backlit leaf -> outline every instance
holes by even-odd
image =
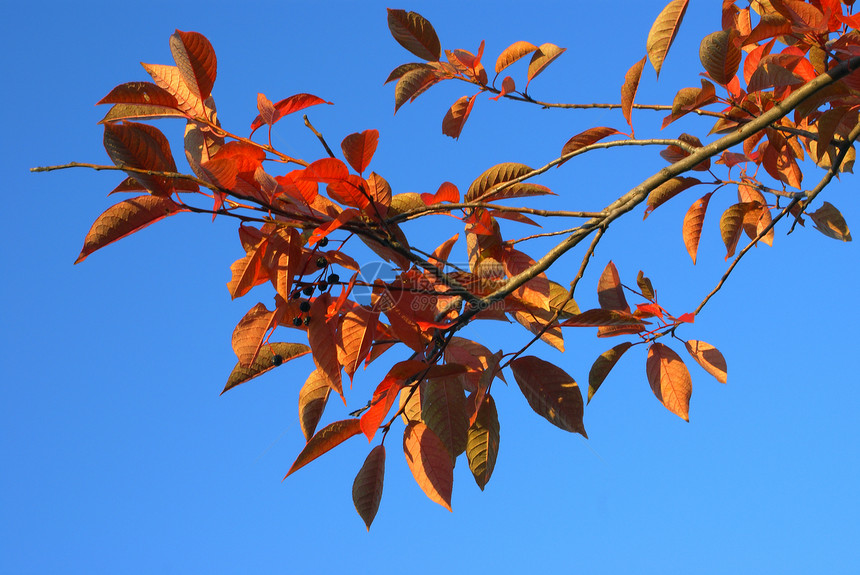
[[[658,76],[660,72],[665,58],[674,40],[682,21],[688,5],[689,0],[672,0],[663,9],[653,24],[646,42],[646,49],[648,57]]]
[[[175,113],[178,111],[178,104],[175,97],[165,90],[153,83],[147,82],[130,82],[121,84],[116,87],[97,103],[97,105],[106,104],[137,104],[162,107],[170,109]]]
[[[611,260],[604,269],[599,280],[597,290],[599,303],[602,309],[629,312],[630,308],[626,300],[617,269]]]
[[[447,112],[442,123],[442,133],[455,139],[458,139],[469,116],[476,98],[477,94],[470,97],[464,96],[458,99]]]
[[[643,321],[635,315],[625,311],[605,309],[591,309],[571,317],[560,324],[563,327],[590,327],[613,326],[628,326],[634,328],[638,331],[641,331],[643,327]]]
[[[737,32],[733,30],[723,30],[708,35],[701,41],[699,53],[700,61],[712,80],[724,86],[728,84],[737,72],[740,64],[742,53],[737,41]]]
[[[441,55],[441,47],[439,39],[431,24],[418,13],[388,8],[388,27],[395,40],[403,47],[416,56],[428,61],[438,61]]]
[[[571,153],[586,147],[614,134],[622,134],[617,130],[606,127],[592,127],[574,136],[567,141],[563,147],[561,152],[561,156],[565,156]],[[558,166],[562,165],[565,162],[560,162]]]
[[[358,133],[354,133],[349,135],[344,138],[341,144],[342,150],[347,161],[354,170],[360,174],[367,168],[376,150],[380,133],[376,129],[371,129]]]
[[[689,373],[680,356],[669,347],[658,342],[651,345],[646,363],[646,372],[649,383],[655,395],[665,407],[686,421],[689,421],[689,404],[692,391],[692,383]]]
[[[128,199],[111,206],[96,219],[86,236],[82,250],[74,263],[76,264],[84,260],[91,253],[107,245],[131,234],[165,217],[185,210],[168,197],[146,195]]]
[[[304,344],[279,342],[263,345],[253,363],[249,366],[243,366],[240,361],[233,369],[221,394],[233,388],[277,367],[274,359],[276,355],[280,357],[281,364],[310,353],[310,348]]]
[[[697,252],[707,208],[712,192],[710,192],[701,198],[695,201],[688,210],[683,221],[682,234],[685,246],[695,266],[697,259]]]
[[[338,421],[328,425],[315,434],[306,445],[288,471],[284,479],[305,465],[352,437],[360,433],[359,419],[347,419]]]
[[[384,445],[378,445],[372,449],[358,473],[354,481],[352,492],[353,500],[356,509],[369,530],[377,512],[381,501],[384,480],[385,460],[386,453]]]
[[[329,294],[323,294],[313,299],[308,315],[310,319],[307,330],[314,361],[330,388],[339,394],[346,403],[343,397],[341,370],[341,365],[338,360],[335,336],[335,328],[336,318],[332,319],[326,318],[326,311],[330,302]]]
[[[757,202],[742,202],[730,206],[722,215],[720,221],[720,230],[722,238],[727,250],[726,260],[734,254],[743,229],[743,223],[746,213],[751,209],[757,208],[760,204]]]
[[[747,185],[738,185],[738,197],[740,202],[755,202],[759,204],[757,207],[753,207],[746,212],[742,226],[744,231],[751,240],[757,238],[759,234],[771,224],[772,218],[765,197],[757,188]],[[769,246],[773,243],[774,231],[772,227],[760,240]]]
[[[126,121],[121,124],[108,123],[104,124],[104,147],[114,164],[120,167],[127,167],[156,172],[176,172],[176,166],[166,137],[156,128],[149,125]],[[174,188],[171,179],[137,172],[126,172],[155,196],[169,196]]]
[[[226,284],[232,299],[243,296],[255,286],[268,281],[268,273],[263,267],[264,258],[266,251],[267,241],[264,239],[247,252],[245,256],[234,262],[231,266],[231,280]]]
[[[511,362],[510,366],[520,388],[533,410],[554,425],[566,431],[579,433],[587,438],[583,422],[583,401],[578,385],[565,371],[555,365],[534,356],[523,356]]]
[[[374,391],[370,408],[361,416],[361,431],[367,436],[368,441],[372,440],[375,434],[398,397],[400,391],[408,381],[428,368],[427,364],[418,360],[405,360],[395,364]]]
[[[422,63],[406,63],[408,64],[403,64],[394,69],[389,75],[384,83],[387,83],[400,78],[408,72],[418,69],[433,70],[433,67],[428,64]]]
[[[808,214],[813,221],[817,230],[828,237],[846,242],[852,240],[849,229],[845,220],[837,208],[825,201],[821,207],[814,212]]]
[[[528,67],[526,89],[527,90],[531,81],[564,52],[566,51],[566,48],[561,48],[551,43],[544,43],[533,54]]]
[[[178,110],[172,107],[142,104],[115,104],[99,122],[101,124],[122,120],[133,119],[149,119],[175,117],[186,117],[185,113]]]
[[[300,425],[307,442],[311,439],[321,418],[329,397],[331,390],[325,377],[319,370],[315,369],[311,372],[299,393],[298,410]],[[306,353],[311,352],[308,347]]]
[[[310,94],[304,93],[300,93],[284,99],[274,104],[275,109],[277,113],[272,119],[273,124],[285,116],[301,110],[313,105],[326,104],[332,105],[332,103]],[[251,125],[251,135],[265,123],[261,115],[258,115]]]
[[[498,454],[500,441],[500,428],[497,410],[492,396],[485,395],[477,413],[477,417],[473,425],[469,428],[466,452],[470,469],[477,484],[482,491],[492,475]]]
[[[342,351],[341,362],[351,382],[361,362],[365,360],[370,351],[377,325],[379,313],[370,311],[361,307],[357,307],[353,310],[345,312],[339,330],[339,336],[340,350]]]
[[[274,313],[268,310],[264,304],[258,303],[240,320],[233,332],[232,339],[232,348],[238,359],[240,365],[248,367],[252,366],[261,347],[266,334],[273,325]]]
[[[453,486],[453,461],[444,444],[423,422],[412,422],[406,428],[404,432],[403,448],[409,468],[419,486],[430,499],[451,511],[451,498]]]
[[[643,219],[648,217],[652,211],[673,197],[693,186],[702,183],[699,179],[690,177],[675,177],[660,185],[651,191],[647,199],[647,207],[644,213]]]
[[[193,118],[205,117],[205,109],[203,101],[185,82],[179,68],[175,66],[152,64],[141,64],[158,86],[166,91],[176,99],[178,109]]]
[[[621,105],[623,116],[632,129],[632,109],[639,83],[646,59],[646,57],[644,57],[632,66],[625,75],[625,79],[621,91]]]
[[[527,174],[533,170],[528,166],[518,163],[501,163],[490,168],[480,175],[470,186],[465,198],[465,202],[483,201],[492,196],[492,192],[493,188]]]
[[[505,69],[521,58],[539,49],[538,47],[526,41],[517,41],[505,49],[498,57],[495,66],[495,72],[498,74]]]
[[[430,87],[441,79],[436,75],[436,71],[432,69],[421,68],[409,71],[400,78],[395,86],[395,113],[408,100],[413,100]]]
[[[686,349],[689,353],[699,364],[703,368],[710,374],[714,376],[719,382],[725,384],[727,381],[727,365],[724,356],[714,347],[706,342],[695,340],[689,340],[685,342]]]
[[[498,101],[502,97],[512,93],[516,90],[515,82],[510,76],[506,76],[503,80],[502,87],[499,92],[496,96],[489,98],[492,100]]]
[[[200,100],[205,100],[209,97],[216,78],[217,63],[215,53],[210,42],[201,34],[194,32],[184,32],[177,30],[170,38],[170,48],[175,61],[185,83]]]
[[[589,385],[587,403],[591,400],[594,395],[620,358],[633,344],[630,342],[625,342],[615,346],[603,353],[596,359],[591,368],[589,374]]]

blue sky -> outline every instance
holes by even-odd
[[[358,437],[280,482],[304,443],[296,414],[297,392],[311,368],[306,357],[219,397],[234,361],[229,334],[248,308],[272,296],[262,291],[231,302],[226,289],[230,264],[243,254],[232,222],[182,214],[73,264],[92,221],[114,201],[105,195],[122,179],[116,173],[79,170],[30,175],[29,167],[73,161],[107,163],[96,102],[118,83],[148,79],[138,62],[171,64],[167,38],[177,28],[205,33],[218,53],[219,73],[213,92],[223,124],[242,134],[255,116],[258,91],[273,100],[308,91],[336,104],[307,110],[311,120],[334,146],[348,133],[376,127],[381,141],[372,165],[398,192],[433,192],[446,179],[464,190],[484,169],[505,160],[540,166],[556,157],[566,139],[592,125],[626,127],[618,112],[544,110],[480,97],[458,143],[439,133],[445,111],[459,96],[472,94],[466,85],[439,85],[393,116],[393,85],[381,84],[392,68],[414,59],[389,36],[383,2],[302,3],[55,3],[9,6],[2,24],[4,205],[2,221],[5,276],[0,324],[3,400],[0,404],[0,573],[266,573],[523,571],[529,569],[592,573],[856,573],[860,568],[857,481],[860,471],[856,424],[860,407],[856,355],[858,258],[856,244],[831,240],[808,227],[787,236],[780,225],[774,247],[753,249],[722,291],[680,335],[710,342],[721,350],[730,365],[728,386],[691,364],[694,390],[689,425],[663,408],[648,388],[641,347],[626,354],[585,412],[589,441],[554,428],[530,410],[516,385],[493,387],[501,422],[501,450],[493,478],[481,494],[462,459],[456,469],[452,514],[427,499],[413,481],[395,440],[389,444],[382,506],[369,534],[352,506],[350,486],[369,449]],[[625,71],[642,56],[650,25],[663,0],[617,5],[551,2],[542,4],[421,2],[393,7],[419,11],[433,23],[445,48],[473,49],[485,38],[487,64],[515,40],[556,43],[568,51],[531,84],[532,96],[553,102],[616,102]],[[595,307],[598,274],[611,258],[629,285],[641,268],[657,287],[661,304],[677,315],[694,309],[726,269],[717,215],[734,201],[726,195],[712,200],[696,267],[681,243],[681,219],[695,196],[685,194],[642,221],[639,210],[610,228],[577,292],[582,309]],[[665,164],[652,149],[597,151],[539,180],[559,195],[530,205],[596,211]],[[658,83],[646,67],[637,101],[667,104],[680,87],[699,85],[698,40],[719,27],[719,1],[694,0]],[[565,355],[543,345],[535,353],[565,368],[585,388],[591,362],[613,343],[584,330],[567,334]],[[277,124],[274,142],[283,151],[314,159],[324,153],[297,116]],[[855,228],[860,220],[856,178],[849,174],[823,194]],[[441,218],[405,229],[415,245],[431,250],[458,230]],[[464,334],[510,352],[527,342],[521,330],[493,325]],[[348,409],[332,403],[326,422],[364,404],[383,373],[371,369],[357,378]],[[581,248],[559,261],[549,277],[566,285],[578,269]],[[633,112],[638,135],[657,136],[662,114]],[[710,125],[688,117],[667,128],[665,136],[708,132]],[[177,143],[183,130],[178,120],[157,123]],[[533,242],[526,247],[533,257],[553,244]],[[532,233],[513,223],[509,235]],[[518,80],[526,74],[523,63],[512,70]]]

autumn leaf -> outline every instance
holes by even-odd
[[[384,445],[378,445],[372,449],[354,480],[352,492],[355,508],[366,525],[368,532],[376,515],[381,501],[384,481],[385,459],[386,454]]]
[[[180,69],[176,66],[149,64],[142,64],[145,70],[149,73],[156,85],[171,94],[176,100],[178,109],[191,118],[205,117],[206,109],[202,100],[185,82]]]
[[[379,313],[370,311],[362,307],[358,307],[344,313],[338,334],[338,340],[341,353],[340,360],[351,382],[361,362],[365,360],[370,351],[377,325]]]
[[[660,72],[665,58],[674,40],[682,21],[688,5],[689,0],[672,0],[663,9],[653,24],[647,39],[646,48],[648,58],[659,77]]]
[[[723,86],[727,85],[735,75],[741,62],[742,51],[737,41],[738,33],[735,29],[719,31],[708,35],[701,41],[699,53],[700,60],[711,79]]]
[[[571,317],[560,324],[563,327],[599,327],[620,326],[634,328],[634,332],[642,331],[643,327],[643,321],[634,315],[625,311],[605,309],[591,309]]]
[[[615,346],[603,353],[596,359],[591,368],[589,374],[589,385],[587,403],[591,401],[592,398],[610,372],[621,357],[633,344],[630,342],[625,342]]]
[[[267,332],[273,327],[274,313],[268,310],[264,304],[258,303],[241,319],[234,330],[232,337],[232,347],[239,360],[239,364],[248,367],[252,366],[257,356]]]
[[[421,383],[422,388],[421,403],[421,420],[430,428],[446,447],[453,460],[465,450],[469,425],[466,410],[466,399],[459,375],[430,379]]]
[[[116,166],[122,168],[126,167],[157,172],[176,172],[176,167],[167,139],[157,128],[144,124],[126,121],[121,124],[105,123],[104,128],[104,146],[109,156]],[[130,171],[126,173],[137,181],[152,194],[158,196],[169,196],[173,191],[172,179],[153,175]]]
[[[605,267],[598,282],[597,290],[599,303],[602,309],[607,310],[616,310],[625,312],[629,312],[630,308],[626,300],[617,269],[613,262],[609,261]]]
[[[240,361],[234,367],[221,394],[227,391],[293,359],[306,355],[310,352],[310,348],[304,344],[280,342],[262,345],[251,366],[244,366]]]
[[[510,76],[506,76],[502,82],[502,86],[497,95],[488,99],[496,101],[505,96],[512,93],[516,90],[515,82]]]
[[[538,47],[526,41],[517,41],[502,51],[497,60],[495,66],[495,72],[498,74],[518,60],[527,55],[538,50]]]
[[[531,81],[564,52],[566,51],[566,48],[561,48],[551,43],[544,43],[533,54],[529,64],[527,75],[526,92]]]
[[[464,96],[456,101],[447,112],[442,123],[442,133],[455,139],[458,139],[473,107],[477,94],[470,97]]]
[[[147,195],[130,198],[110,207],[95,220],[86,236],[82,250],[74,263],[79,263],[96,250],[138,231],[168,216],[186,210],[169,198]]]
[[[354,170],[360,174],[367,168],[376,150],[380,133],[376,129],[371,129],[358,133],[354,133],[349,135],[344,138],[341,144],[342,150],[347,161]]]
[[[697,252],[703,226],[706,211],[712,192],[710,192],[693,203],[687,212],[683,220],[682,233],[685,246],[695,266],[697,259]]]
[[[216,56],[211,44],[203,35],[196,32],[184,32],[177,30],[170,38],[170,48],[175,61],[185,83],[194,94],[202,101],[208,98],[215,82],[217,66]]]
[[[656,299],[656,293],[651,282],[649,278],[645,276],[643,271],[641,269],[637,275],[637,284],[643,296],[647,299],[653,301]]]
[[[814,212],[808,214],[813,221],[816,229],[828,237],[846,242],[852,240],[846,221],[837,208],[825,201],[821,207]]]
[[[470,186],[465,197],[465,202],[485,201],[494,195],[490,192],[496,187],[529,173],[533,171],[530,167],[519,163],[502,163],[494,166],[482,173]]]
[[[716,378],[721,383],[725,384],[727,381],[727,365],[724,356],[713,346],[705,342],[696,340],[689,340],[685,342],[685,346],[690,355],[696,360],[699,365]]]
[[[622,134],[618,130],[606,127],[592,127],[574,136],[568,140],[562,148],[561,155],[563,157],[595,143],[613,134]],[[566,159],[556,166],[560,166],[568,160]]]
[[[226,284],[232,299],[243,296],[255,286],[265,282],[269,279],[268,271],[262,268],[267,245],[267,240],[264,238],[245,254],[245,256],[234,262],[231,266],[231,280]]]
[[[720,230],[722,238],[727,250],[726,259],[733,256],[742,232],[744,219],[749,210],[758,208],[761,205],[757,202],[740,202],[729,207],[722,215],[720,221]]]
[[[625,80],[622,86],[621,93],[621,103],[622,113],[632,131],[632,110],[639,83],[646,59],[646,57],[644,57],[632,66],[625,75]]]
[[[374,391],[370,407],[361,417],[361,430],[367,437],[371,441],[396,400],[400,391],[410,379],[426,370],[429,366],[424,362],[417,360],[406,360],[397,363],[392,367]]]
[[[132,104],[162,108],[165,115],[175,115],[184,116],[178,109],[178,104],[176,98],[168,92],[151,82],[128,82],[117,86],[96,104]]]
[[[510,366],[520,388],[533,410],[554,425],[566,431],[579,433],[588,438],[583,423],[583,401],[577,382],[563,370],[555,365],[534,356],[523,356],[511,361]]]
[[[689,403],[692,391],[692,384],[689,372],[678,354],[667,346],[658,342],[651,345],[646,363],[646,374],[653,392],[665,407],[686,421],[689,421]]]
[[[643,219],[647,218],[655,209],[673,197],[695,185],[703,183],[699,179],[690,177],[675,177],[660,185],[651,191],[647,199],[647,207],[644,213]]]
[[[352,437],[360,433],[359,419],[350,419],[337,421],[323,428],[310,439],[285,476],[284,479],[312,461]]]
[[[400,78],[395,86],[395,114],[404,103],[408,100],[414,101],[418,96],[440,80],[435,70],[431,68],[417,68],[406,73]]]
[[[452,511],[451,500],[453,485],[453,461],[444,444],[423,422],[413,422],[406,426],[404,433],[403,448],[409,468],[422,491],[433,501]]]
[[[477,418],[468,431],[466,451],[470,469],[479,488],[483,491],[493,472],[498,455],[500,439],[500,429],[497,410],[492,396],[485,395],[477,412]]]
[[[403,47],[416,56],[428,61],[438,61],[441,55],[441,47],[439,39],[430,22],[416,12],[407,12],[403,10],[388,8],[388,27],[395,40]]]
[[[314,95],[305,93],[299,93],[284,99],[274,104],[276,113],[271,119],[271,124],[274,124],[285,116],[314,105],[325,104],[332,105],[332,103],[325,100]],[[262,117],[262,115],[258,115],[251,125],[251,136],[259,128],[267,123]]]
[[[342,365],[338,362],[334,322],[326,318],[326,311],[330,302],[330,296],[326,293],[315,298],[311,303],[309,313],[308,338],[312,351],[313,358],[316,366],[326,380],[331,389],[338,393],[346,404],[343,394],[341,371]]]
[[[331,389],[324,374],[318,369],[314,369],[299,392],[298,411],[300,424],[305,438],[309,441],[313,436],[325,408]],[[307,348],[307,353],[311,348]]]

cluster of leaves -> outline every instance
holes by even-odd
[[[462,195],[455,183],[442,182],[435,193],[395,193],[383,176],[369,170],[380,134],[374,129],[344,136],[339,160],[319,133],[328,155],[310,161],[286,155],[271,146],[271,129],[282,117],[328,101],[301,93],[273,103],[261,93],[248,138],[222,129],[211,94],[217,69],[213,48],[202,34],[178,31],[169,39],[176,66],[143,64],[153,81],[118,85],[99,103],[112,105],[104,120],[104,145],[114,165],[128,176],[114,191],[139,194],[111,207],[94,222],[77,262],[106,245],[175,213],[193,212],[237,218],[244,256],[232,264],[228,292],[235,299],[266,283],[275,291],[273,306],[256,303],[235,327],[231,342],[238,359],[224,392],[308,353],[315,366],[299,393],[299,419],[307,442],[287,476],[357,434],[381,441],[370,451],[353,484],[354,505],[369,528],[381,501],[386,453],[384,441],[395,423],[403,421],[403,452],[416,481],[429,498],[450,510],[454,464],[463,453],[480,489],[490,480],[499,450],[500,426],[492,388],[508,366],[530,407],[555,426],[584,436],[584,401],[575,379],[553,363],[525,352],[539,339],[563,352],[565,328],[596,327],[598,337],[633,336],[599,355],[589,371],[589,402],[623,354],[636,345],[644,345],[646,377],[656,397],[667,409],[688,421],[692,382],[682,357],[660,338],[682,341],[687,354],[720,382],[727,382],[726,359],[708,342],[678,339],[675,330],[693,320],[748,249],[760,242],[772,244],[774,225],[788,213],[801,224],[803,211],[834,177],[852,166],[860,105],[860,22],[838,0],[756,0],[746,7],[723,0],[721,29],[702,40],[700,54],[705,73],[700,87],[680,89],[670,106],[642,106],[634,102],[647,57],[658,74],[686,13],[688,0],[672,0],[656,18],[647,40],[646,55],[625,74],[617,107],[630,128],[629,136],[612,127],[595,126],[567,140],[559,156],[537,170],[520,163],[502,163],[483,171]],[[694,202],[683,221],[683,240],[695,264],[706,211],[712,197],[724,189],[737,189],[737,197],[720,218],[720,231],[730,258],[744,232],[751,240],[696,311],[674,316],[659,304],[650,280],[640,271],[634,289],[623,285],[614,264],[608,262],[597,285],[597,308],[581,311],[572,297],[596,246],[612,222],[645,202],[645,216],[682,192],[704,187],[710,190]],[[458,138],[480,93],[546,107],[587,108],[595,105],[555,105],[533,99],[527,92],[531,81],[565,51],[558,46],[517,41],[499,54],[492,83],[481,61],[484,51],[444,50],[431,24],[417,13],[389,9],[388,26],[396,41],[423,62],[399,65],[387,78],[395,84],[395,111],[441,80],[461,80],[478,90],[457,100],[444,116],[442,133]],[[508,205],[503,202],[553,193],[531,179],[590,150],[626,145],[657,145],[669,165],[598,212],[552,212]],[[332,391],[347,405],[343,374],[352,382],[361,366],[395,357],[392,349],[407,350],[409,358],[392,362],[364,407],[317,430]],[[412,248],[399,224],[440,213],[462,220],[468,267],[460,268],[449,259],[459,234],[429,252]],[[664,128],[688,113],[716,119],[710,133],[721,136],[709,145],[686,133],[672,139],[638,140],[633,133],[632,109],[667,110]],[[514,321],[528,330],[530,339],[516,351],[495,350],[455,334],[467,325],[484,319]],[[185,119],[184,152],[194,175],[178,173],[167,138],[155,127],[135,121],[166,117]],[[505,240],[501,223],[507,220],[539,226],[530,216],[585,219],[576,228]],[[558,258],[590,236],[594,236],[568,289],[549,279],[545,273]],[[393,280],[365,280],[358,262],[348,254],[359,240],[397,270]],[[848,241],[851,234],[838,210],[826,202],[809,216],[826,236]],[[564,236],[557,246],[536,260],[516,246],[530,238]],[[826,172],[814,189],[803,191],[801,162],[809,158]],[[518,91],[511,75],[494,82],[511,64],[530,55],[524,90]],[[271,340],[277,328],[297,330],[304,344]],[[251,138],[264,125],[270,137],[262,143]],[[358,285],[371,294],[368,303],[354,295]],[[642,299],[632,311],[624,290]],[[264,161],[285,168],[274,174],[264,168]],[[692,171],[711,176],[710,182],[683,174]]]

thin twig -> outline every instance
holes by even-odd
[[[327,153],[331,158],[335,158],[334,154],[321,133],[315,129],[315,127],[311,124],[307,115],[303,115],[304,124],[311,130],[321,143],[324,147]]]
[[[401,213],[386,220],[386,224],[393,224],[414,219],[428,213],[446,213],[456,209],[485,209],[503,212],[513,212],[545,217],[595,218],[606,215],[602,212],[564,211],[559,211],[507,206],[482,202],[464,202],[462,203],[438,204],[431,205],[407,212]]]

